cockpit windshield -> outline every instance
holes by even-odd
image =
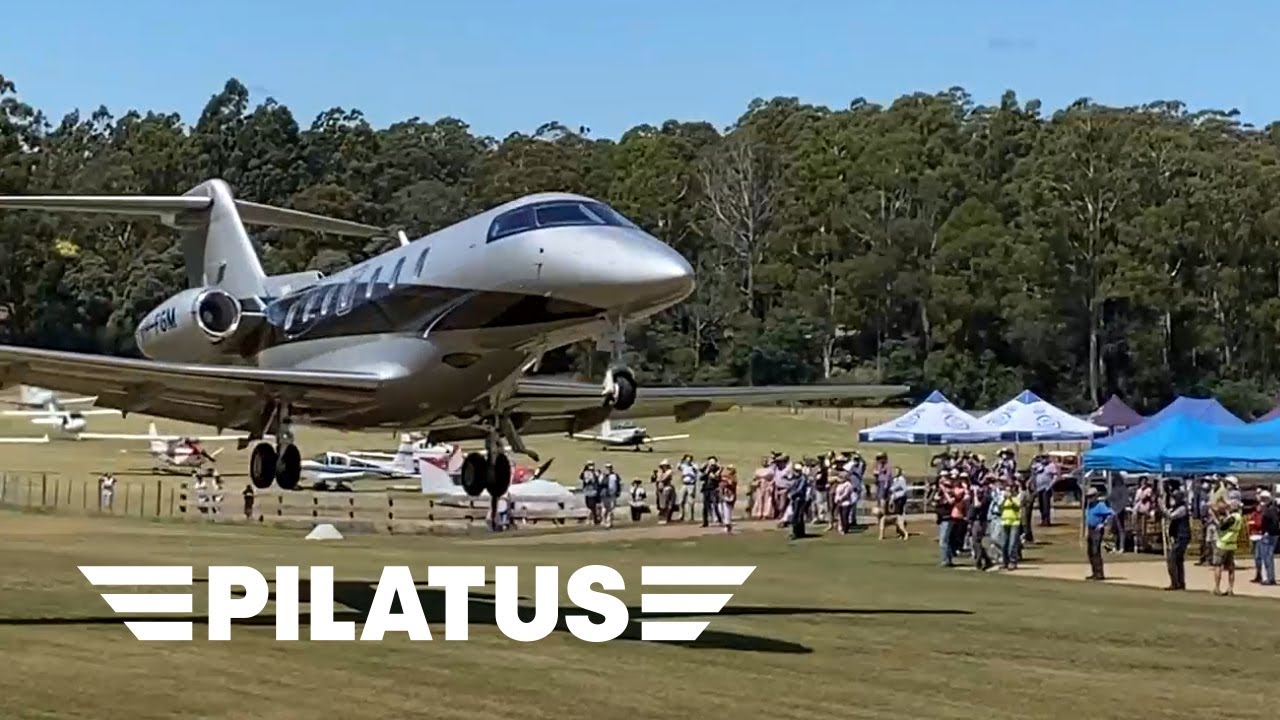
[[[598,202],[571,200],[559,200],[535,203],[510,210],[497,216],[492,222],[488,234],[488,242],[533,229],[566,226],[608,226],[638,229],[636,225],[612,209]]]

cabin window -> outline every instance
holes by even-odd
[[[488,236],[489,242],[511,235],[535,229],[536,225],[534,213],[532,206],[526,206],[505,212],[494,218],[489,229]]]
[[[604,220],[588,210],[581,202],[561,202],[559,203],[548,203],[535,206],[536,222],[538,227],[548,227],[582,225],[602,225],[606,224]]]
[[[342,287],[335,284],[330,284],[324,291],[322,301],[319,312],[319,317],[324,317],[333,311],[335,301]]]
[[[388,289],[391,290],[395,288],[398,282],[402,270],[407,261],[407,257],[401,257],[394,267],[388,282]]]
[[[364,273],[364,269],[357,269],[347,283],[342,286],[342,291],[340,295],[337,310],[337,315],[344,315],[349,312],[353,305],[355,296],[360,284],[360,281]]]
[[[365,293],[364,295],[367,300],[374,296],[375,289],[381,273],[381,267],[377,267],[374,271],[367,284]]]
[[[421,278],[425,267],[425,263],[430,250],[430,246],[424,248],[417,260],[415,265],[414,274],[415,278]]]
[[[606,224],[613,226],[625,227],[633,229],[640,229],[637,225],[613,209],[601,203],[595,202],[584,202],[583,205],[590,210],[593,214],[602,218]]]
[[[300,299],[291,303],[284,320],[283,327],[286,332],[291,332],[296,329],[298,318],[304,303]]]
[[[303,313],[300,321],[305,324],[311,321],[317,316],[322,294],[318,289],[313,289],[308,295]]]

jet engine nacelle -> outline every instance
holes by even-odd
[[[135,337],[139,350],[147,357],[154,360],[176,362],[208,362],[220,356],[236,354],[246,323],[242,323],[243,311],[240,302],[233,296],[218,288],[201,287],[189,289],[174,295],[149,313],[138,326]]]

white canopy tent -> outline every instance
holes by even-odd
[[[1085,441],[1106,434],[1109,429],[1076,417],[1050,404],[1027,389],[1018,396],[978,419],[987,426],[993,428],[999,433],[999,439],[1018,442],[1047,441]]]
[[[859,439],[863,442],[930,444],[973,443],[991,442],[999,439],[999,431],[955,406],[938,391],[934,391],[919,405],[898,418],[859,432]]]

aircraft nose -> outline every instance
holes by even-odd
[[[691,266],[685,258],[673,249],[663,243],[657,243],[635,259],[630,271],[635,274],[628,286],[634,296],[657,302],[678,302],[691,294],[695,286],[694,273]]]

